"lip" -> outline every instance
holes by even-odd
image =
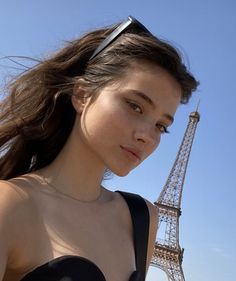
[[[141,151],[135,148],[130,147],[126,146],[120,146],[126,153],[126,154],[130,159],[136,161],[134,162],[141,161]]]

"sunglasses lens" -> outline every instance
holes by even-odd
[[[115,40],[123,33],[126,31],[128,32],[128,30],[133,33],[143,32],[151,34],[146,27],[137,20],[131,16],[129,16],[127,20],[123,22],[105,39],[101,43],[98,47],[94,52],[90,58],[89,61],[93,59],[100,53]]]

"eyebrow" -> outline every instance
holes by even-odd
[[[156,107],[153,101],[152,100],[152,99],[142,92],[135,90],[131,90],[131,94],[132,93],[137,96],[141,98],[150,105],[154,108],[156,108]],[[173,123],[174,121],[174,117],[167,113],[164,113],[164,117],[165,117]]]

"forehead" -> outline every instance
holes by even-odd
[[[150,110],[158,116],[174,116],[177,109],[180,103],[181,97],[181,89],[177,81],[165,70],[157,65],[149,64],[134,64],[127,69],[125,75],[123,75],[115,82],[107,85],[99,91],[95,100],[107,104],[110,109],[114,99],[122,97],[136,100],[136,102],[143,104],[147,110]],[[145,98],[140,97],[145,95],[147,97]]]
[[[169,72],[158,65],[145,62],[136,62],[131,64],[127,69],[124,76],[119,80],[118,85],[122,88],[133,88],[138,90],[145,91],[145,94],[151,95],[157,99],[164,94],[168,95],[170,94],[174,97],[181,98],[181,88],[179,84],[173,76]]]

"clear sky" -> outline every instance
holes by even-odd
[[[189,104],[181,106],[176,116],[176,120],[171,129],[171,134],[163,137],[159,150],[137,169],[124,178],[114,178],[104,184],[113,190],[121,189],[139,193],[151,201],[156,200],[164,184],[174,160],[186,127],[189,113],[195,110],[199,97],[201,101],[200,106],[201,121],[198,126],[190,160],[184,187],[182,206],[182,215],[180,219],[180,245],[185,248],[183,265],[186,281],[235,281],[236,226],[235,218],[236,212],[235,202],[236,192],[236,152],[235,148],[236,126],[235,108],[236,104],[236,54],[236,2],[232,0],[200,0],[196,1],[184,0],[122,0],[118,1],[104,0],[95,1],[89,0],[69,0],[65,1],[47,0],[34,1],[24,0],[0,0],[0,57],[8,55],[20,55],[34,57],[42,57],[63,45],[63,41],[73,39],[92,28],[109,24],[124,19],[129,15],[133,15],[149,28],[151,32],[175,44],[181,51],[192,72],[201,82],[199,89]],[[146,280],[151,281],[163,281],[168,280],[161,271],[151,267]],[[0,77],[2,82],[9,71],[9,62],[0,59]]]

